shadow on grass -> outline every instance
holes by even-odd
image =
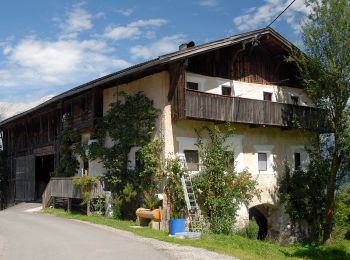
[[[308,247],[300,248],[297,249],[293,252],[287,252],[282,250],[283,253],[288,257],[296,257],[310,259],[323,259],[327,260],[328,259],[332,260],[339,259],[350,259],[350,254],[349,250],[342,246],[337,245],[339,246],[319,246],[307,248]]]

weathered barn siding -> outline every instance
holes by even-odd
[[[10,199],[29,201],[35,199],[35,192],[37,188],[35,181],[35,157],[54,154],[56,166],[59,159],[57,149],[58,151],[59,136],[62,129],[62,118],[64,114],[69,114],[72,118],[72,124],[74,128],[79,129],[82,133],[87,132],[91,132],[96,118],[102,116],[102,91],[99,89],[92,89],[90,91],[74,97],[68,98],[52,104],[47,107],[11,122],[1,127],[3,132],[3,145],[8,158],[9,180],[9,195]]]

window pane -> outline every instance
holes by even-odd
[[[299,103],[299,97],[297,96],[291,96],[292,103],[295,105],[298,105]]]
[[[294,159],[295,167],[294,165],[295,169],[295,170],[300,169],[301,163],[301,157],[300,153],[294,153]]]
[[[184,152],[186,160],[188,170],[193,171],[198,171],[199,169],[199,160],[198,151],[196,150],[184,150]]]
[[[198,83],[192,82],[187,82],[186,87],[188,88],[186,89],[194,90],[198,90]]]
[[[267,169],[267,154],[265,153],[258,153],[258,170],[261,171],[266,171]]]
[[[228,87],[222,86],[222,95],[229,96],[231,96],[231,87]]]
[[[272,101],[272,93],[268,92],[263,92],[263,100],[270,101]]]

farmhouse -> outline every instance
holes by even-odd
[[[141,91],[154,102],[155,107],[161,111],[157,124],[157,135],[164,139],[164,154],[183,154],[191,171],[199,171],[201,166],[196,145],[197,137],[194,129],[206,125],[231,122],[236,129],[235,134],[229,138],[234,150],[237,171],[248,169],[258,181],[262,194],[260,199],[256,198],[250,205],[242,205],[238,220],[243,223],[253,216],[257,219],[264,235],[282,232],[284,219],[283,210],[277,203],[275,191],[277,177],[283,170],[284,161],[288,161],[292,167],[305,167],[308,160],[304,147],[308,135],[318,128],[317,113],[299,83],[295,65],[286,62],[285,58],[294,46],[270,27],[237,35],[198,46],[191,42],[181,45],[177,51],[86,83],[59,95],[34,108],[5,120],[0,123],[4,148],[8,157],[7,163],[10,180],[10,197],[19,201],[28,201],[40,198],[50,180],[50,175],[59,162],[57,150],[58,146],[58,137],[62,129],[62,118],[67,113],[73,118],[73,126],[80,131],[82,144],[88,144],[97,118],[104,115],[115,98],[117,92],[135,93]],[[80,160],[80,172],[85,169],[89,175],[98,175],[103,173],[103,168],[98,161],[86,161]],[[131,164],[135,163],[136,148],[130,151]],[[299,120],[298,128],[295,123],[296,116]]]

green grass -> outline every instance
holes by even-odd
[[[152,238],[181,245],[185,245],[203,248],[220,253],[237,257],[240,259],[333,259],[350,259],[350,241],[342,240],[329,245],[323,245],[311,247],[300,245],[288,246],[284,247],[272,243],[255,240],[251,240],[238,236],[232,236],[208,234],[203,234],[201,240],[193,240],[170,238],[166,232],[157,231],[150,228],[133,228],[136,222],[117,220],[100,216],[88,216],[75,213],[68,213],[61,209],[45,209],[44,212],[50,214],[60,217],[85,221],[96,224],[100,224],[122,230],[128,231],[140,236]]]

